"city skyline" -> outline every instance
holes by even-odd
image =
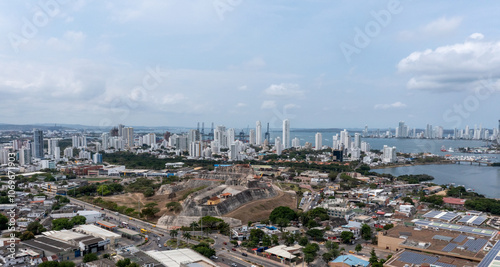
[[[360,127],[367,124],[374,128],[389,127],[399,120],[421,128],[427,124],[440,125],[445,129],[462,128],[482,123],[484,128],[495,128],[500,88],[498,63],[500,38],[495,10],[500,4],[491,0],[484,5],[466,2],[432,3],[432,12],[428,12],[430,3],[409,1],[331,3],[327,1],[307,1],[295,3],[280,3],[261,1],[234,1],[225,9],[221,9],[218,1],[193,1],[188,3],[169,1],[88,2],[83,0],[74,2],[60,1],[42,1],[38,3],[0,2],[0,35],[4,36],[0,46],[0,91],[2,95],[0,110],[6,115],[1,122],[15,124],[44,123],[79,123],[83,125],[110,126],[120,124],[147,126],[170,125],[188,127],[199,121],[217,121],[222,124],[245,129],[247,122],[259,120],[273,128],[280,128],[284,119],[291,119],[295,128]]]

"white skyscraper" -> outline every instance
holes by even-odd
[[[234,128],[231,128],[227,130],[227,146],[229,146],[233,144],[234,144],[235,140],[235,132]]]
[[[123,128],[123,136],[127,147],[130,148],[134,146],[134,128],[132,127],[127,127]]]
[[[392,163],[396,162],[397,158],[396,153],[396,147],[389,147],[386,145],[384,145],[383,149],[382,162],[387,163]]]
[[[283,120],[283,131],[282,129],[283,143],[284,149],[290,148],[290,122],[288,119],[284,119],[286,120]]]
[[[105,150],[107,150],[108,149],[110,145],[109,144],[109,133],[103,133],[101,136],[102,149]]]
[[[283,145],[281,141],[280,137],[276,137],[275,140],[275,145],[276,153],[277,155],[281,155],[283,149]]]
[[[300,146],[300,139],[296,137],[293,139],[292,140],[292,147],[299,148]]]
[[[361,142],[361,135],[359,133],[355,133],[354,138],[354,148],[360,148]]]
[[[257,121],[256,124],[256,145],[262,145],[262,126],[260,121]]]
[[[225,126],[219,125],[214,130],[214,141],[217,141],[221,149],[222,148],[228,148],[226,135],[226,130]]]
[[[318,132],[317,134],[316,132],[315,139],[315,150],[321,150],[322,148],[322,134]]]
[[[249,142],[251,145],[255,145],[256,143],[256,136],[255,131],[254,129],[250,129],[249,136]]]

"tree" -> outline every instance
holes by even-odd
[[[359,253],[362,249],[362,245],[361,244],[357,244],[355,247],[355,251]]]
[[[303,249],[303,252],[306,254],[310,254],[314,256],[315,257],[317,252],[320,250],[319,245],[316,243],[309,243],[311,244],[307,244]]]
[[[102,196],[106,196],[111,194],[111,191],[107,185],[101,184],[103,185],[98,186],[97,190],[97,194]]]
[[[340,236],[343,242],[346,243],[350,243],[352,239],[354,236],[354,234],[352,232],[348,231],[343,231],[342,233],[341,231],[341,236]]]
[[[316,241],[322,241],[324,238],[324,231],[317,229],[311,229],[307,231],[306,234],[307,235],[314,239]]]
[[[183,236],[187,241],[188,245],[189,243],[189,238],[190,240],[192,236],[191,235],[189,232],[185,232],[184,231]]]
[[[8,229],[8,224],[9,220],[8,217],[2,214],[0,214],[0,230],[3,230]]]
[[[169,234],[171,237],[172,238],[176,238],[178,235],[178,230],[170,230]]]
[[[198,244],[193,246],[192,249],[206,257],[210,258],[210,257],[215,255],[216,254],[215,250],[210,248],[208,244],[203,242],[201,242]]]
[[[194,229],[199,227],[199,224],[195,221],[193,221],[190,225],[190,226],[193,230],[194,232]]]
[[[271,237],[273,247],[274,246],[280,245],[279,244],[279,239],[277,235],[275,234],[274,233]]]
[[[117,267],[126,267],[131,264],[131,260],[128,258],[123,259],[119,260],[116,264]]]
[[[219,231],[219,233],[224,235],[229,236],[230,234],[230,226],[229,224],[225,222],[221,222],[217,227]]]
[[[27,227],[27,231],[29,231],[33,233],[34,235],[38,235],[45,231],[47,231],[46,230],[40,222],[37,221],[29,223]]]
[[[409,197],[402,197],[404,198],[400,199],[406,203],[410,203],[408,204],[414,205],[414,204],[413,200]]]
[[[304,259],[304,260],[309,266],[309,263],[313,262],[315,258],[315,256],[311,254],[306,253]]]
[[[284,206],[279,206],[281,207],[274,208],[269,217],[269,220],[273,223],[277,223],[279,217],[287,220],[290,221],[297,219],[297,215],[295,211],[288,207]]]
[[[325,247],[329,250],[336,249],[340,248],[339,247],[338,243],[330,241],[328,241],[325,243]]]
[[[72,223],[74,225],[81,225],[86,223],[86,217],[78,215],[71,218],[70,223]]]
[[[85,263],[93,261],[98,260],[98,256],[94,253],[89,253],[84,256],[83,261]]]
[[[154,195],[155,193],[154,189],[150,188],[147,188],[143,193],[144,197],[150,197]]]
[[[54,219],[52,222],[52,230],[58,231],[64,229],[70,229],[74,226],[73,225],[68,218],[57,218],[59,219]]]
[[[33,239],[35,236],[32,232],[28,231],[26,231],[22,233],[19,237],[21,240],[21,241],[30,240],[28,239]]]
[[[373,247],[370,253],[369,263],[370,262],[373,266],[373,264],[378,262],[378,258],[375,252],[374,248]]]
[[[366,224],[363,224],[361,228],[361,233],[362,237],[366,240],[370,240],[372,236],[372,231],[370,226]]]
[[[323,254],[322,257],[324,261],[328,263],[330,261],[334,258],[333,257],[332,253],[328,252],[327,252]]]
[[[300,244],[298,245],[305,246],[309,243],[309,242],[308,238],[304,236],[305,237],[301,237],[298,242]]]
[[[387,224],[385,225],[384,225],[383,229],[386,230],[388,230],[394,227],[394,224]]]
[[[151,202],[147,204],[144,206],[146,207],[141,210],[142,215],[148,218],[154,217],[156,213],[160,211],[160,209],[155,206],[159,205],[155,202]]]

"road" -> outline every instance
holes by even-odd
[[[132,227],[138,230],[141,228],[149,230],[148,236],[150,241],[141,247],[139,248],[144,251],[153,250],[168,250],[168,248],[163,245],[171,238],[168,230],[161,227],[155,227],[154,224],[134,218],[106,209],[88,203],[68,196],[66,196],[70,201],[71,203],[79,205],[88,210],[93,210],[105,214],[105,216],[111,218],[119,224],[122,222],[127,222]],[[246,257],[241,255],[242,252],[238,249],[235,251],[230,250],[233,246],[229,242],[229,237],[218,234],[213,234],[209,236],[215,239],[214,248],[219,259],[216,261],[229,265],[234,262],[240,266],[250,267],[252,264],[245,261],[246,260],[263,266],[278,267],[286,266],[286,265],[249,253]],[[193,231],[191,235],[201,235],[202,231]],[[197,244],[198,242],[194,240],[190,240],[190,244]],[[222,245],[224,241],[229,245]],[[161,239],[158,241],[158,236]],[[161,248],[157,245],[160,244]]]

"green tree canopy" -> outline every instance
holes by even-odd
[[[282,218],[288,220],[288,221],[292,221],[297,219],[297,215],[295,211],[288,207],[282,206],[275,208],[271,213],[269,217],[269,219],[272,223],[276,223],[278,222],[278,218]]]
[[[343,231],[342,233],[341,231],[341,236],[340,236],[343,242],[346,243],[350,243],[352,239],[354,236],[354,234],[352,232],[348,231]]]

